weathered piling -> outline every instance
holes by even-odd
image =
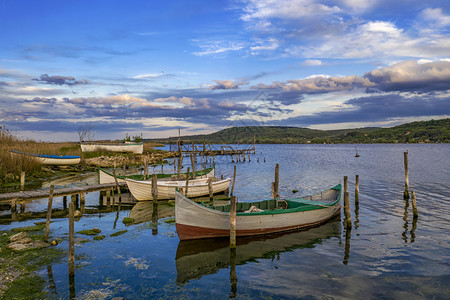
[[[195,181],[196,177],[195,170],[194,164],[195,166],[193,154],[191,154],[190,157],[192,169],[193,177],[192,177]],[[189,176],[189,170],[188,172],[188,178]],[[201,177],[201,174],[200,175]]]
[[[359,203],[359,175],[356,175],[355,182],[355,205],[358,205]]]
[[[231,196],[233,195],[235,182],[236,176],[236,165],[234,165],[233,180],[231,191],[230,196]]]
[[[69,205],[69,258],[68,256],[69,262],[69,277],[73,277],[74,275],[74,259],[75,261],[74,252],[74,208],[75,206],[73,202],[70,202]]]
[[[213,199],[213,191],[212,182],[212,178],[210,178],[209,177],[208,182],[209,198],[211,202]]]
[[[52,210],[52,206],[54,189],[54,185],[51,185],[50,188],[50,193],[48,201],[47,213],[46,218],[46,224],[44,237],[44,241],[48,243],[48,239],[50,230],[50,223]]]
[[[121,192],[117,177],[115,170],[114,168],[113,173],[116,186],[116,189],[118,193],[119,199],[118,198],[120,204],[121,202]]]
[[[348,186],[347,182],[348,178],[347,176],[344,176],[344,207],[345,221],[347,228],[351,227],[351,218],[349,200]]]
[[[231,196],[230,201],[230,247],[231,249],[235,249],[236,247],[236,199],[237,201],[236,196]]]
[[[190,166],[189,168],[188,166],[186,176],[185,191],[185,195],[187,198],[188,193],[189,179]]]
[[[25,171],[23,171],[21,172],[20,187],[21,191],[23,191],[25,186]]]
[[[156,174],[152,174],[152,196],[154,205],[156,203],[157,203],[158,192],[157,187],[157,176]]]
[[[146,158],[144,158],[144,179],[147,179],[148,177],[148,163]]]
[[[409,179],[408,162],[408,151],[407,151],[405,152],[404,153],[404,159],[405,177],[405,190],[403,196],[405,199],[409,199]]]
[[[415,192],[413,191],[411,191],[411,196],[413,211],[413,216],[414,218],[418,218],[418,212],[416,203],[416,199]]]
[[[275,167],[275,180],[273,184],[273,198],[271,199],[278,199],[280,197],[279,194],[279,164],[277,163]]]

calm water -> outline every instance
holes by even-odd
[[[409,145],[356,145],[360,158],[355,158],[355,145],[259,145],[250,162],[231,163],[230,157],[216,157],[216,169],[219,176],[233,177],[233,165],[237,166],[235,193],[239,201],[269,198],[276,163],[280,163],[280,196],[292,198],[294,189],[299,191],[297,195],[307,195],[333,186],[348,176],[353,226],[349,232],[344,229],[340,217],[314,229],[252,240],[238,240],[236,260],[230,259],[227,240],[179,242],[173,222],[163,222],[174,218],[167,212],[160,212],[162,216],[157,225],[151,222],[151,206],[144,203],[122,210],[116,223],[117,212],[105,212],[86,215],[75,223],[75,231],[98,227],[106,237],[103,241],[93,241],[91,237],[76,235],[91,240],[76,246],[75,289],[69,289],[67,261],[50,266],[53,278],[45,267],[40,274],[50,282],[48,289],[50,298],[65,299],[75,295],[78,299],[109,299],[120,296],[127,299],[158,298],[179,298],[224,299],[229,297],[275,299],[355,298],[438,299],[450,298],[450,196],[450,144]],[[413,220],[411,207],[406,207],[403,199],[404,181],[403,153],[409,150],[409,171],[410,189],[416,192],[419,219]],[[50,225],[52,238],[60,237],[64,239],[57,247],[67,249],[68,219],[60,218]],[[30,225],[45,218],[11,222],[8,211],[1,214],[0,230]],[[46,211],[46,199],[25,205],[25,212]],[[360,205],[355,208],[353,191],[356,173],[360,178]],[[86,199],[87,209],[99,205],[99,193],[89,193]],[[124,217],[140,215],[139,224],[125,226],[121,221]],[[116,237],[109,237],[111,233],[125,229],[129,232]],[[54,199],[55,207],[63,210],[61,198]],[[174,167],[165,167],[166,172],[172,171]]]

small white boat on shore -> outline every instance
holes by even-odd
[[[111,152],[127,152],[131,153],[142,154],[143,152],[143,143],[131,143],[125,142],[127,143],[81,143],[81,148],[82,152],[108,151]]]
[[[44,165],[70,165],[79,164],[81,160],[81,156],[56,155],[52,155],[38,154],[21,152],[21,151],[10,150],[10,152],[14,155],[20,155],[27,156],[31,157],[39,162]]]

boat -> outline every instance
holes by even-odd
[[[80,156],[58,155],[50,155],[40,154],[28,153],[14,150],[10,150],[10,152],[14,155],[21,155],[31,157],[39,162],[44,165],[70,165],[79,164],[81,160]]]
[[[188,181],[188,191],[187,196],[192,198],[195,197],[199,197],[209,195],[209,185],[208,181],[211,180],[212,190],[213,194],[223,192],[228,189],[231,181],[231,178],[220,180],[215,177],[211,178],[206,178],[191,180]],[[128,188],[133,196],[139,201],[153,200],[152,195],[152,181],[142,181],[125,178]],[[181,181],[157,181],[157,199],[160,200],[175,199],[176,189],[183,191],[186,186],[186,180]]]
[[[237,202],[236,207],[236,236],[246,236],[266,234],[316,226],[340,214],[341,201],[341,185],[339,184],[329,189],[314,195],[299,198],[287,199],[274,199],[251,202]],[[175,213],[177,234],[181,240],[186,240],[219,237],[228,237],[230,233],[230,204],[218,206],[208,206],[196,203],[177,191],[175,199]]]
[[[128,152],[132,153],[141,154],[143,153],[143,143],[132,143],[127,142],[123,143],[81,143],[81,148],[82,152],[108,151],[111,152]]]
[[[327,239],[340,237],[341,229],[340,221],[337,217],[322,225],[305,230],[300,230],[292,232],[284,232],[260,236],[255,236],[243,237],[237,240],[236,249],[236,258],[235,263],[231,261],[230,256],[229,239],[217,238],[197,240],[189,240],[179,241],[176,254],[175,262],[177,273],[176,281],[178,285],[183,285],[194,279],[199,279],[204,276],[217,273],[222,269],[229,269],[232,264],[241,265],[261,259],[270,259],[281,254],[299,249],[312,248],[316,245]]]
[[[107,183],[115,183],[114,175],[110,172],[109,172],[104,169],[100,168],[98,170],[98,181],[100,184]],[[130,179],[139,180],[151,180],[151,174],[146,178],[141,174],[136,174],[134,175],[116,175],[118,182],[125,182],[126,178]],[[215,168],[211,167],[203,170],[195,171],[196,178],[209,178],[215,176]],[[169,180],[173,177],[177,175],[177,173],[173,174],[168,174],[159,173],[157,176],[158,180]],[[192,172],[190,172],[190,176],[192,176]],[[180,174],[186,174],[185,172]]]

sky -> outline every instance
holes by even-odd
[[[18,137],[43,141],[78,141],[80,132],[89,128],[93,140],[122,139],[127,136],[150,138],[177,136],[179,128],[182,135],[209,133],[235,126],[287,126],[327,129],[371,127],[390,127],[413,121],[448,118],[450,114],[450,0],[343,0],[339,1],[327,0],[176,0],[166,1],[138,0],[87,0],[67,1],[45,0],[0,0],[0,126],[12,131]]]

